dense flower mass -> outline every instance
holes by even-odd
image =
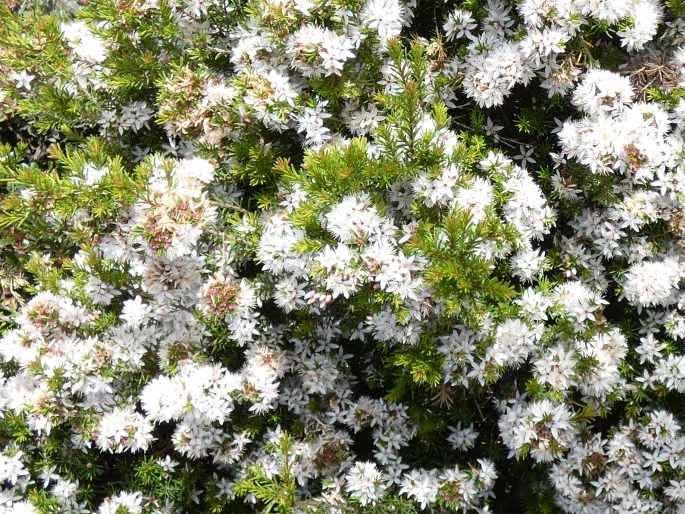
[[[14,1],[0,7],[0,514],[153,514],[278,512],[283,514],[434,513],[685,514],[685,4],[680,0],[475,0],[456,4],[424,0],[91,0],[87,2]]]

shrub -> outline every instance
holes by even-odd
[[[455,6],[425,0],[254,0],[246,1],[92,0],[80,3],[6,2],[0,9],[0,285],[3,301],[0,322],[0,513],[436,513],[685,513],[685,351],[685,254],[685,7],[677,1],[464,1]]]

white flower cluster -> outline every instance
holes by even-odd
[[[63,36],[71,48],[78,58],[88,63],[98,64],[106,59],[108,52],[107,48],[104,42],[89,29],[85,22],[81,21],[73,21],[62,24],[61,29]]]
[[[449,73],[461,78],[465,93],[482,107],[500,106],[517,84],[527,85],[536,76],[549,95],[568,92],[581,72],[573,58],[566,50],[584,24],[594,22],[615,23],[631,20],[625,29],[618,32],[622,45],[631,51],[642,49],[656,34],[662,12],[658,2],[647,0],[636,2],[612,1],[569,1],[525,0],[514,8],[499,0],[488,0],[481,19],[476,20],[473,12],[459,8],[450,13],[444,25],[447,40],[465,39],[467,51],[465,58],[455,58],[449,64]]]

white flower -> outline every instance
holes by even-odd
[[[683,266],[676,258],[668,257],[660,261],[646,261],[632,266],[626,274],[623,285],[624,295],[628,301],[639,307],[645,307],[657,305],[666,305],[674,301],[674,295],[678,288],[678,284],[683,276]]]
[[[487,117],[486,124],[484,128],[485,133],[493,138],[494,142],[499,142],[500,140],[499,132],[505,127],[495,124],[490,117]]]
[[[15,82],[17,88],[22,89],[29,91],[31,90],[31,83],[35,77],[35,75],[29,74],[25,69],[20,72],[10,72],[9,78]]]
[[[152,433],[152,424],[140,414],[134,411],[132,407],[116,408],[102,417],[98,426],[96,442],[99,448],[104,451],[119,453],[126,451],[133,451],[146,450],[153,439]]]
[[[401,484],[400,493],[412,498],[418,502],[423,510],[436,501],[438,492],[439,484],[438,480],[434,472],[420,469],[414,469],[405,474],[402,479]]]
[[[557,345],[553,347],[546,349],[541,357],[534,363],[537,379],[539,382],[548,384],[553,388],[557,390],[564,390],[571,386],[573,382],[573,375],[575,371],[576,360],[573,353],[567,350],[561,345]]]
[[[181,183],[190,180],[195,180],[203,184],[208,184],[212,182],[214,175],[214,167],[208,160],[197,157],[193,157],[180,160],[174,170],[175,175]]]
[[[463,9],[456,9],[451,11],[443,27],[446,34],[446,39],[450,41],[464,37],[471,38],[471,33],[477,26],[471,12]]]
[[[375,464],[371,462],[356,462],[348,472],[345,477],[346,482],[345,489],[364,506],[374,503],[383,496],[386,487],[382,475],[378,470]]]
[[[106,59],[108,51],[103,41],[92,33],[85,22],[81,20],[77,20],[61,24],[60,28],[64,38],[77,56],[84,61],[95,64],[100,63]]]
[[[487,357],[493,360],[499,366],[518,365],[527,359],[532,350],[542,334],[542,326],[538,325],[532,329],[525,323],[518,319],[512,319],[504,322],[498,326],[495,335],[495,342],[487,351]]]
[[[367,194],[347,196],[330,210],[325,216],[326,226],[341,242],[356,242],[380,235],[384,226],[383,221],[372,204]]]
[[[324,124],[325,120],[333,116],[326,112],[325,108],[327,101],[318,102],[315,108],[305,107],[303,113],[295,117],[298,124],[297,132],[305,133],[306,137],[305,141],[308,146],[319,147],[330,139],[330,130]]]
[[[348,105],[347,109],[349,112],[347,124],[352,133],[359,136],[373,133],[383,119],[382,115],[378,110],[377,106],[373,103],[369,103],[361,107],[357,107],[352,104]]]
[[[564,313],[568,315],[578,323],[582,323],[587,320],[595,320],[594,312],[607,302],[602,299],[600,295],[592,291],[584,284],[578,281],[572,281],[560,284],[554,289],[553,299],[554,303],[562,308]]]
[[[643,48],[655,35],[662,17],[662,9],[659,3],[652,0],[641,0],[631,3],[633,11],[632,18],[632,26],[617,33],[621,39],[621,45],[625,47],[630,51],[639,50]]]
[[[572,100],[575,105],[589,114],[599,114],[621,109],[632,101],[633,92],[629,79],[616,73],[604,70],[590,70],[585,76],[574,92]]]
[[[99,507],[97,514],[116,514],[123,511],[129,514],[140,514],[143,510],[143,497],[142,493],[138,491],[132,492],[123,491],[115,495],[107,498],[106,498]]]
[[[158,376],[146,385],[143,389],[140,395],[141,404],[143,409],[153,421],[167,421],[180,418],[185,411],[188,401],[187,393],[181,382],[177,379],[164,376]]]
[[[138,325],[144,322],[146,317],[150,312],[150,306],[143,302],[143,301],[139,294],[134,299],[125,301],[122,310],[121,319],[131,325]]]
[[[521,167],[525,169],[528,163],[536,163],[536,160],[532,156],[534,152],[535,148],[531,146],[526,147],[520,144],[519,149],[520,153],[514,156],[514,159],[520,162]]]
[[[459,422],[456,427],[448,427],[450,434],[447,439],[447,440],[454,449],[465,451],[469,450],[473,447],[478,436],[478,432],[474,429],[474,425],[472,424],[467,425],[462,428],[461,422]]]
[[[89,186],[93,186],[97,184],[110,170],[105,166],[97,167],[92,164],[86,164],[83,170],[84,180],[85,184]]]
[[[330,30],[314,25],[305,25],[289,38],[287,52],[292,60],[292,66],[306,76],[335,75],[340,75],[346,61],[354,57],[353,48],[353,41]]]
[[[406,15],[404,7],[399,0],[367,0],[367,1],[361,13],[362,22],[369,28],[374,29],[377,33],[382,44],[385,45],[389,39],[398,36],[402,29],[404,18]]]
[[[517,253],[512,259],[512,266],[516,275],[526,282],[531,282],[538,278],[543,270],[545,259],[545,254],[536,249],[527,249]]]

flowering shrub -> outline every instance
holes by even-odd
[[[0,513],[446,513],[685,514],[685,186],[685,4],[680,0],[469,0],[453,5],[424,0],[93,0],[80,2],[6,1],[0,11]]]

